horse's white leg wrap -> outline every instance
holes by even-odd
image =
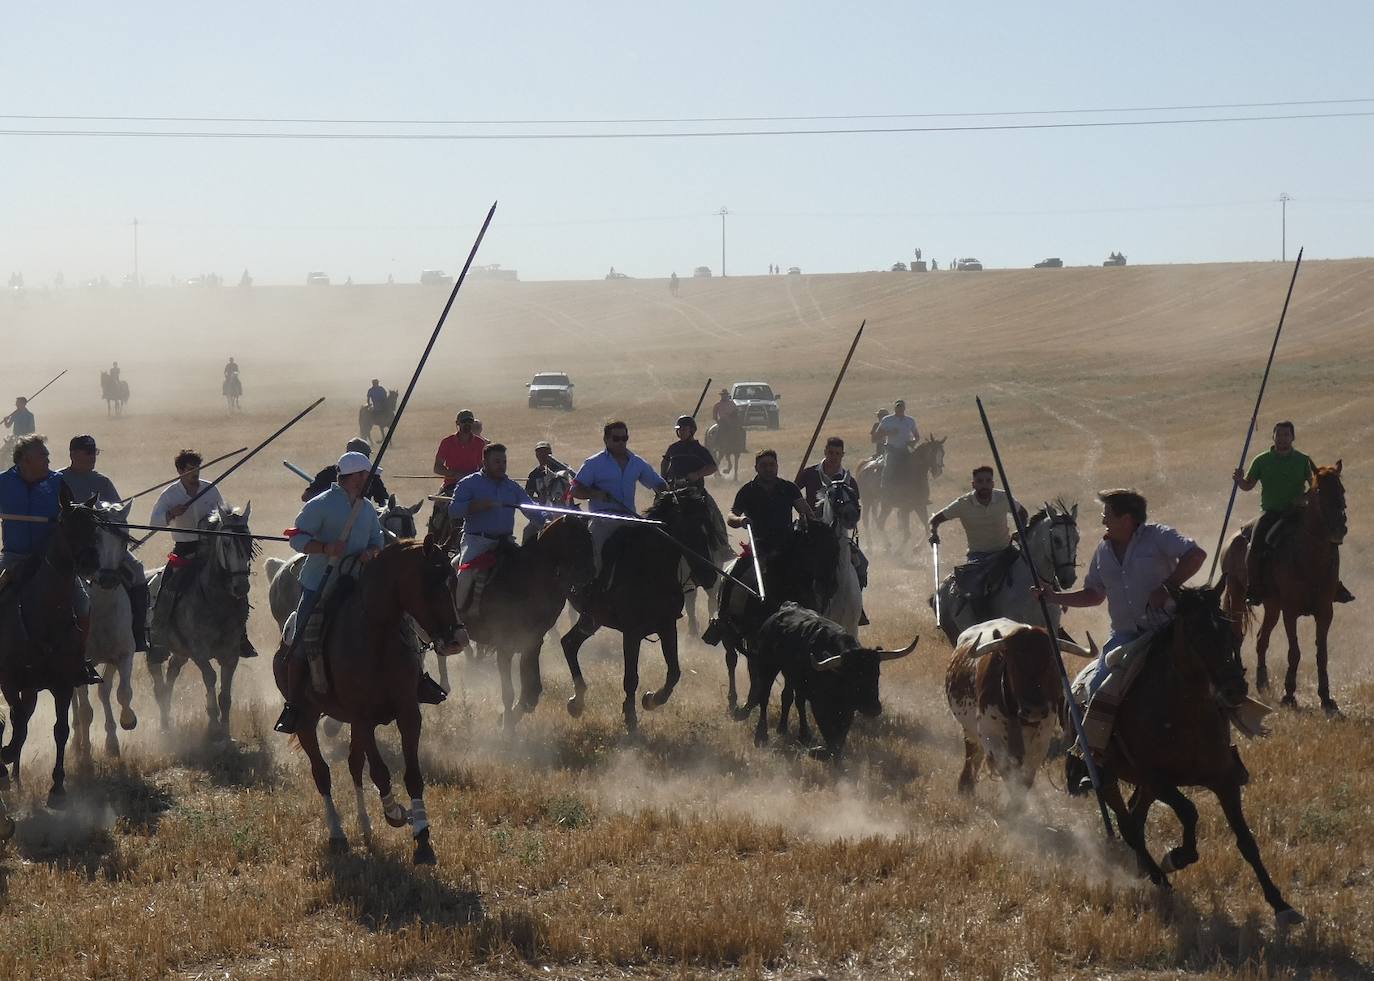
[[[410,817],[413,835],[417,836],[429,826],[423,798],[411,798],[411,812]]]
[[[354,786],[357,811],[357,822],[360,833],[365,836],[371,836],[371,827],[366,805],[363,787],[360,783]]]
[[[323,795],[325,827],[331,840],[340,840],[346,837],[342,827],[340,819],[331,796]]]

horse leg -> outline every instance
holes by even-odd
[[[1163,871],[1170,873],[1178,871],[1198,861],[1197,842],[1198,813],[1194,804],[1176,787],[1165,787],[1158,790],[1158,799],[1172,809],[1182,825],[1183,835],[1182,843],[1167,853],[1161,863]]]
[[[724,648],[725,661],[728,677],[727,711],[733,717],[738,709],[738,692],[736,682],[736,671],[738,660],[738,653],[733,644],[730,640],[726,639],[721,642]]]
[[[340,854],[347,852],[349,844],[332,798],[331,779],[329,767],[321,752],[316,731],[319,715],[307,709],[297,729],[297,739],[310,761],[312,773],[318,791],[323,799],[325,824],[331,853]]]
[[[639,681],[639,661],[642,638],[637,636],[631,630],[627,629],[622,631],[623,675],[623,687],[624,699],[622,705],[622,714],[627,733],[636,733],[638,724],[635,698]]]
[[[369,728],[366,733],[365,748],[370,772],[373,782],[379,793],[382,805],[384,818],[389,826],[396,828],[405,827],[410,819],[404,807],[396,801],[393,794],[390,770],[382,756],[376,740],[375,729]]]
[[[542,635],[532,640],[530,647],[519,652],[519,668],[521,684],[520,700],[521,712],[532,713],[537,706],[543,690],[540,668],[540,653],[542,646]]]
[[[1324,711],[1329,717],[1340,714],[1338,704],[1330,697],[1328,670],[1328,635],[1333,613],[1330,603],[1319,608],[1314,617],[1316,630],[1316,662],[1318,677],[1318,694]]]
[[[1145,824],[1140,810],[1148,811],[1148,805],[1139,808],[1140,791],[1135,795],[1138,807],[1135,812],[1123,801],[1119,782],[1114,778],[1105,775],[1100,783],[1102,798],[1116,815],[1119,829],[1123,840],[1135,852],[1141,871],[1156,885],[1166,889],[1170,888],[1166,875],[1149,853],[1145,838]],[[1148,795],[1148,800],[1153,802],[1153,795]]]
[[[65,791],[65,754],[70,731],[69,719],[73,692],[72,687],[64,687],[51,690],[55,714],[53,730],[55,753],[55,762],[52,774],[53,784],[47,800],[47,806],[52,809],[62,809],[66,806]]]
[[[220,721],[220,733],[225,739],[229,737],[231,706],[232,708],[232,688],[233,680],[239,660],[238,656],[231,656],[221,664],[219,692],[218,698]]]
[[[584,696],[588,687],[583,677],[578,655],[581,647],[595,630],[594,624],[587,615],[582,615],[560,641],[574,686],[575,692],[567,704],[567,711],[574,717],[580,717],[584,708]]]
[[[513,731],[516,719],[513,709],[515,699],[511,673],[513,653],[505,649],[499,649],[497,653],[497,664],[501,687],[502,702],[503,706],[502,727],[508,731]]]
[[[77,690],[72,710],[74,721],[72,740],[73,750],[78,760],[83,763],[90,763],[91,756],[90,727],[93,721],[93,711],[86,688],[83,686]]]
[[[429,824],[423,799],[424,781],[420,766],[418,749],[422,723],[418,704],[406,706],[398,715],[397,725],[400,732],[405,768],[404,781],[411,798],[410,821],[415,845],[413,865],[432,865],[437,863],[437,858],[430,842]]]
[[[694,638],[699,638],[700,632],[696,614],[697,601],[696,596],[697,589],[693,587],[692,589],[684,592],[684,611],[686,615],[689,635]]]
[[[1281,700],[1281,705],[1296,708],[1297,704],[1295,696],[1298,670],[1301,656],[1297,632],[1298,614],[1285,607],[1283,611],[1284,627],[1288,642],[1288,665],[1285,677],[1285,694]]]
[[[807,720],[807,713],[806,708],[807,704],[806,691],[799,690],[794,693],[798,724],[798,742],[804,746],[811,746],[813,741],[811,728]]]
[[[1271,635],[1278,621],[1280,613],[1280,607],[1275,601],[1268,601],[1263,606],[1263,614],[1261,623],[1257,633],[1256,644],[1256,655],[1257,659],[1256,678],[1257,690],[1264,691],[1268,689],[1268,676],[1266,656],[1268,651]]]
[[[118,676],[119,680],[116,695],[120,707],[119,726],[127,731],[133,730],[137,725],[137,717],[132,707],[133,691],[132,687],[133,653],[129,652],[118,663]]]
[[[165,671],[165,685],[159,699],[162,716],[162,731],[166,732],[169,728],[172,705],[171,705],[174,688],[179,675],[187,662],[185,656],[175,654],[166,662]]]
[[[222,731],[225,725],[224,721],[219,718],[219,710],[216,692],[217,675],[212,664],[208,659],[195,662],[202,675],[203,682],[206,689],[206,706],[208,721],[208,727],[212,734],[217,734]]]
[[[778,734],[785,736],[788,731],[788,718],[791,711],[795,695],[793,687],[785,678],[780,698],[780,708],[777,729]]]
[[[437,668],[439,676],[438,681],[441,687],[447,692],[452,693],[451,684],[449,675],[448,658],[436,652],[436,656]],[[472,654],[476,645],[470,645],[468,653]]]
[[[120,753],[113,707],[111,703],[111,693],[114,679],[118,671],[118,666],[112,665],[106,668],[99,686],[98,695],[103,708],[105,723],[105,751],[108,756],[118,758]],[[87,726],[93,721],[93,711],[90,705],[87,693],[87,685],[79,689],[78,702],[83,704],[88,715]],[[85,736],[87,753],[90,752],[89,728]]]
[[[669,699],[681,676],[677,636],[675,623],[670,623],[666,630],[660,631],[660,644],[666,667],[665,684],[657,691],[650,690],[645,692],[642,701],[643,708],[648,712],[664,705]],[[633,699],[633,690],[628,690],[627,695]]]
[[[361,725],[351,726],[348,759],[349,772],[354,785],[358,830],[365,842],[371,842],[372,831],[364,797],[363,784],[363,771],[366,758],[366,727]]]
[[[0,764],[13,764],[12,776],[16,786],[21,786],[20,767],[20,759],[23,746],[27,739],[28,725],[37,704],[37,691],[23,690],[5,691],[6,698],[11,706],[11,731],[10,742],[0,752]]]
[[[1235,836],[1237,845],[1242,855],[1252,867],[1260,884],[1266,900],[1274,911],[1278,927],[1282,928],[1303,922],[1304,918],[1284,900],[1278,888],[1269,876],[1261,858],[1258,846],[1243,814],[1240,785],[1229,783],[1224,785],[1210,787],[1218,798],[1228,822]]]
[[[777,674],[776,670],[764,669],[756,673],[751,671],[751,687],[746,708],[753,705],[758,705],[760,714],[756,727],[754,742],[757,747],[764,747],[768,741],[767,707],[771,696],[771,690]]]

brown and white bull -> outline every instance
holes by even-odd
[[[994,775],[1030,787],[1054,740],[1066,727],[1065,693],[1053,641],[1044,628],[1006,619],[994,619],[972,626],[959,635],[947,673],[945,688],[950,711],[964,729],[965,762],[957,785],[960,793],[972,793],[983,758]],[[1086,651],[1078,645],[1060,640],[1060,649],[1082,656],[1096,656],[1096,650]]]

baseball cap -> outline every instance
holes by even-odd
[[[458,412],[456,418],[456,422],[460,423],[465,422],[472,422],[476,419],[474,414],[470,409],[465,409]]]
[[[677,418],[675,425],[677,427],[690,426],[695,429],[697,424],[694,418],[690,415],[682,415]]]
[[[371,447],[368,441],[359,437],[356,437],[349,440],[346,444],[346,451],[356,451],[370,458]]]
[[[72,437],[69,443],[69,451],[84,450],[93,450],[97,449],[97,444],[94,436],[87,434]]]
[[[371,469],[371,462],[364,454],[354,451],[350,451],[343,454],[338,461],[338,471],[340,477],[346,476],[358,473],[367,472]]]
[[[534,450],[545,449],[551,449],[551,443],[546,440],[539,440],[534,446]]]

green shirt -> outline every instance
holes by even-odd
[[[1310,476],[1314,469],[1311,459],[1295,449],[1282,455],[1271,449],[1257,456],[1251,463],[1246,475],[1248,481],[1258,480],[1261,485],[1261,509],[1267,512],[1282,512],[1294,507],[1308,488]]]

